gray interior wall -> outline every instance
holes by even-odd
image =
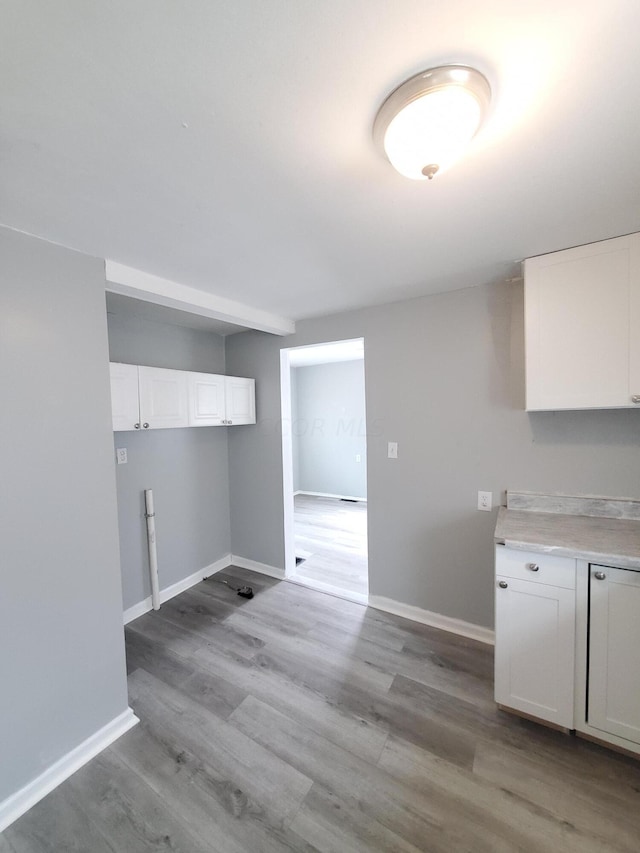
[[[493,532],[496,514],[476,511],[477,490],[492,490],[498,503],[506,488],[640,497],[640,410],[562,412],[527,414],[524,409],[523,287],[501,283],[299,322],[297,334],[283,339],[252,331],[228,338],[226,363],[231,373],[257,376],[260,422],[249,431],[229,435],[233,553],[283,568],[284,564],[281,447],[278,425],[280,348],[363,336],[365,344],[368,462],[367,466],[370,593],[489,627],[493,624]],[[387,460],[387,441],[399,442],[399,459]]]
[[[0,474],[0,672],[2,724],[0,728],[0,802],[127,709],[113,452],[112,447],[103,261],[0,227],[0,385],[2,389]]]
[[[151,595],[144,513],[144,489],[151,488],[154,492],[158,562],[161,590],[204,568],[230,552],[230,541],[227,429],[222,427],[198,427],[114,433],[114,448],[127,448],[128,464],[116,466],[124,610],[138,603]],[[110,357],[111,361],[213,373],[225,373],[224,338],[213,333],[149,321],[133,315],[108,314]]]
[[[296,377],[296,397],[292,404],[293,417],[292,433],[297,440],[298,485],[293,489],[354,497],[366,498],[366,430],[364,364],[363,360],[349,361],[293,368],[292,372]]]

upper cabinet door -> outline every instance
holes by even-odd
[[[140,417],[143,429],[169,428],[176,427],[187,427],[189,423],[187,400],[188,394],[187,375],[185,371],[154,368],[139,366]]]
[[[525,313],[527,410],[545,410],[629,407],[635,405],[632,397],[640,392],[640,234],[634,234],[525,260]]]
[[[220,375],[190,372],[188,376],[189,390],[189,426],[221,426],[226,424],[225,403],[225,377]]]
[[[140,421],[138,387],[138,369],[137,365],[118,363],[110,363],[111,391],[113,431],[121,431],[139,429],[141,425]]]
[[[247,424],[256,424],[255,395],[255,379],[226,376],[225,380],[226,392],[226,420],[228,425]]]

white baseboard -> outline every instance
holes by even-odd
[[[368,604],[368,595],[361,593],[346,591],[339,587],[313,579],[308,578],[294,574],[285,578],[286,581],[292,583],[308,588],[365,606]]]
[[[204,579],[228,567],[231,562],[231,555],[228,554],[211,564],[173,584],[160,590],[160,600],[161,604],[199,583]],[[124,611],[123,620],[125,625],[142,615],[152,610],[152,598],[150,596]]]
[[[275,567],[259,562],[241,557],[237,555],[231,555],[229,564],[245,569],[253,571],[281,580],[285,579],[285,574],[284,569]]]
[[[441,614],[425,610],[421,608],[395,601],[385,597],[369,595],[369,606],[390,613],[424,624],[479,641],[486,644],[495,644],[495,634],[491,629]]]
[[[0,833],[64,781],[89,761],[140,721],[129,707],[127,710],[115,718],[61,758],[21,789],[0,803]]]
[[[313,491],[299,490],[294,492],[294,496],[299,495],[304,495],[348,500],[350,501],[367,502],[367,498],[363,497],[347,495],[319,492]]]

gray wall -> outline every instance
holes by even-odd
[[[476,511],[477,489],[492,490],[496,501],[507,488],[640,497],[640,410],[533,413],[524,412],[523,287],[501,283],[299,322],[296,335],[282,339],[251,331],[227,339],[227,367],[232,374],[256,376],[260,424],[242,433],[233,431],[229,438],[233,553],[279,567],[283,566],[281,443],[279,428],[279,348],[364,336],[365,343],[368,455],[367,465],[370,592],[488,627],[493,624],[493,531],[496,514]],[[390,440],[399,441],[399,460],[386,459],[386,444]]]
[[[0,683],[2,692],[0,738],[0,801],[16,791],[127,708],[114,469],[112,447],[103,261],[0,227],[0,386],[2,390],[0,464]]]
[[[200,570],[230,552],[230,539],[227,430],[218,426],[114,433],[114,446],[127,448],[128,464],[116,466],[121,561],[123,584],[123,603],[125,610],[151,595],[144,514],[144,489],[151,488],[154,492],[160,588],[165,588]],[[224,338],[213,333],[153,322],[132,315],[108,314],[110,357],[112,361],[214,373],[224,373]]]
[[[294,453],[294,485],[297,465],[297,490],[327,493],[355,497],[366,497],[366,427],[364,362],[360,360],[292,368],[292,373],[295,377],[295,398],[292,402],[293,423],[292,434],[297,438]],[[361,462],[355,461],[358,454]]]

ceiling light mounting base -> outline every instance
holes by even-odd
[[[424,175],[428,180],[432,180],[435,175],[439,169],[439,166],[436,164],[430,164],[423,167],[422,171],[422,175]]]

